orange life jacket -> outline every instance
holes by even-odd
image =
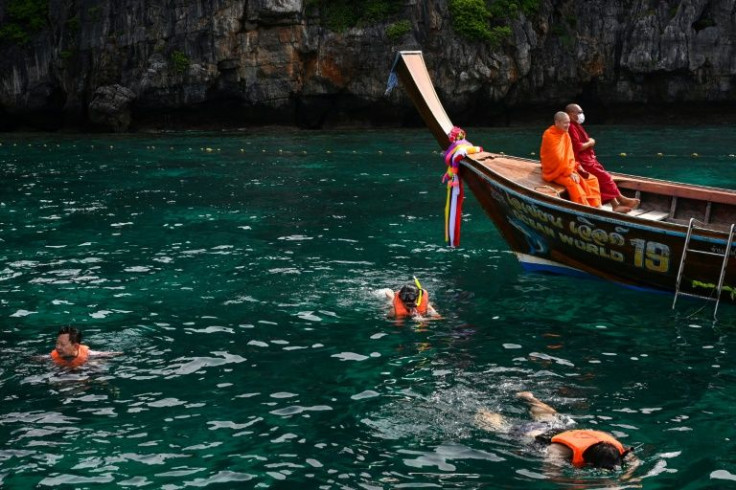
[[[85,363],[88,359],[89,355],[89,347],[85,345],[79,345],[78,353],[76,357],[70,360],[65,359],[58,353],[56,349],[53,350],[50,355],[54,363],[60,366],[65,367],[73,368],[78,367]]]
[[[410,311],[399,297],[399,290],[394,292],[393,306],[395,313],[396,317],[405,316],[410,316]],[[422,289],[422,296],[420,304],[416,306],[416,310],[420,315],[424,315],[427,313],[429,302],[428,295],[427,291]],[[414,305],[410,305],[413,307]]]
[[[570,430],[558,434],[551,438],[551,442],[563,444],[573,451],[572,464],[577,467],[581,467],[585,465],[583,454],[588,448],[597,443],[604,442],[614,445],[618,450],[622,457],[625,452],[623,445],[612,436],[602,431],[590,430]]]

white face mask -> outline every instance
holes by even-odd
[[[585,120],[584,112],[583,114],[582,112],[577,115],[577,121],[579,124],[583,124]]]

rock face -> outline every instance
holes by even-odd
[[[733,0],[543,0],[536,15],[511,19],[511,37],[498,47],[462,39],[454,32],[446,0],[406,0],[402,17],[410,21],[412,30],[397,41],[387,37],[387,23],[333,33],[320,24],[319,13],[307,0],[194,1],[176,0],[50,0],[47,28],[34,34],[27,44],[0,43],[0,129],[33,128],[72,128],[120,131],[139,128],[224,127],[281,124],[312,128],[343,126],[398,125],[418,121],[414,109],[400,89],[386,99],[383,95],[394,53],[398,49],[422,49],[441,98],[452,116],[466,124],[500,125],[531,114],[548,114],[573,99],[604,117],[622,110],[644,113],[657,109],[699,107],[732,108],[736,99],[736,8]],[[0,5],[0,25],[9,18]]]
[[[117,132],[127,131],[131,122],[131,102],[135,99],[135,95],[132,90],[116,84],[111,86],[105,86],[97,88],[89,105],[89,116],[91,123],[98,126],[102,129],[108,129]]]

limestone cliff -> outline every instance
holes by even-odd
[[[499,45],[465,40],[454,32],[446,0],[404,0],[400,18],[410,20],[411,30],[395,42],[387,34],[387,23],[333,32],[320,23],[320,13],[309,0],[50,0],[46,25],[25,43],[0,43],[0,129],[33,128],[47,129],[70,128],[113,130],[282,124],[313,128],[352,125],[398,125],[417,120],[412,107],[399,89],[386,99],[383,94],[394,53],[398,49],[422,49],[441,97],[451,113],[467,123],[502,124],[514,117],[559,106],[573,99],[598,108],[600,114],[614,113],[616,108],[663,108],[677,106],[730,107],[736,99],[736,0],[542,0],[540,10],[526,18],[522,13],[510,20],[511,36]],[[11,19],[6,11],[0,12],[0,26]]]

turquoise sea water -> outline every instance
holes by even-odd
[[[732,407],[736,399],[736,308],[722,304],[716,324],[711,320],[712,304],[683,300],[673,312],[670,296],[638,293],[599,281],[524,273],[472,196],[466,200],[462,247],[451,251],[442,244],[443,165],[428,131],[270,132],[227,134],[192,133],[122,136],[0,135],[0,488],[47,488],[604,488],[643,485],[645,489],[736,487],[736,430]],[[601,160],[612,170],[736,189],[736,127],[685,129],[590,126]],[[630,482],[590,470],[550,471],[537,451],[475,426],[473,418],[480,407],[498,411],[520,423],[528,419],[514,393],[529,389],[585,426],[610,431],[636,450],[643,463]],[[58,327],[80,326],[91,349],[124,351],[124,355],[68,373],[31,357],[51,351]],[[399,286],[416,274],[444,318],[426,323],[390,321],[375,289]],[[541,129],[470,129],[470,139],[488,149],[525,156],[537,151]]]

